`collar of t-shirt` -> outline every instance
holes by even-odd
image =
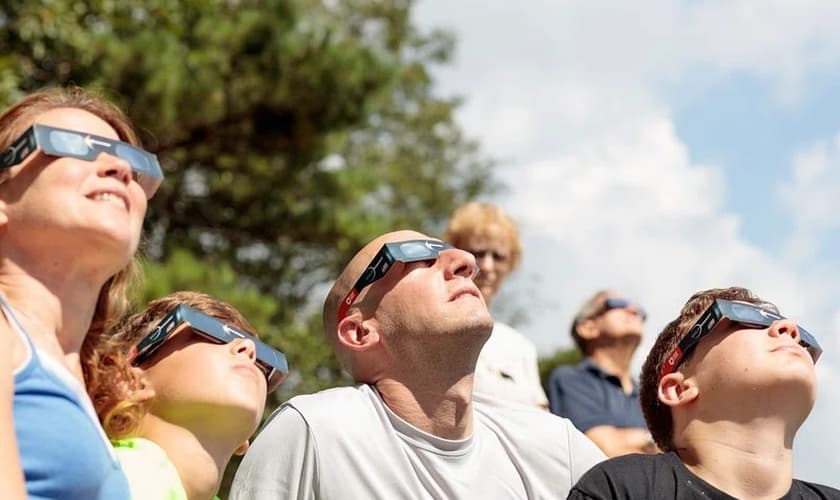
[[[736,500],[738,499],[722,491],[710,484],[689,470],[681,460],[676,452],[670,452],[666,454],[674,467],[679,481],[684,485],[695,491],[702,498],[708,498],[711,500]],[[790,490],[782,497],[778,500],[792,500],[802,498],[799,486],[796,480],[793,480]]]
[[[375,394],[397,434],[402,439],[415,446],[437,454],[449,456],[458,456],[467,454],[471,452],[475,445],[475,433],[466,438],[458,440],[453,440],[442,438],[426,432],[416,427],[403,419],[388,407],[377,390],[371,386],[370,388]]]

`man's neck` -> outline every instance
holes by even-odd
[[[141,437],[151,440],[163,449],[176,469],[189,499],[194,500],[211,500],[219,489],[224,471],[238,444],[224,443],[217,436],[212,439],[202,438],[186,428],[171,423],[150,414],[144,418]]]
[[[600,347],[589,355],[589,359],[606,373],[616,376],[621,382],[623,391],[627,394],[632,393],[633,384],[630,369],[630,362],[637,346],[624,343]]]
[[[469,437],[473,431],[473,404],[472,400],[473,384],[473,374],[469,373],[457,381],[437,384],[432,383],[414,384],[408,385],[393,378],[384,377],[374,384],[386,405],[396,414],[404,420],[423,431],[442,438],[455,440]]]
[[[793,479],[792,442],[795,431],[781,418],[768,419],[756,419],[742,423],[725,420],[710,421],[694,420],[682,432],[684,439],[677,446],[681,459],[688,469],[707,482],[737,498],[773,499],[782,498],[789,490]]]

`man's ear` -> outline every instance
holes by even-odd
[[[249,447],[249,440],[245,440],[242,444],[241,443],[234,452],[235,455],[239,455],[240,456],[244,455],[247,451]]]
[[[578,335],[585,340],[589,341],[593,340],[597,337],[599,332],[594,320],[590,318],[579,322],[576,327]]]
[[[337,329],[338,342],[346,348],[352,351],[363,351],[379,342],[379,336],[377,330],[368,321],[364,321],[361,311],[355,310],[339,322]]]
[[[679,372],[675,372],[667,375],[660,380],[658,387],[658,399],[664,404],[671,407],[683,406],[695,400],[699,394],[699,389],[693,379],[685,377],[685,375]]]

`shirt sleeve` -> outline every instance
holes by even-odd
[[[591,470],[588,474],[584,475],[572,489],[569,494],[568,499],[581,500],[599,499],[600,500],[617,500],[623,498],[618,492],[610,483],[608,476],[601,468],[596,468]]]
[[[604,422],[610,421],[609,415],[605,413],[606,406],[602,396],[603,392],[597,381],[594,377],[586,377],[577,370],[567,367],[560,367],[553,372],[550,378],[549,385],[550,408],[552,413],[569,419],[580,431],[585,432],[591,428]]]
[[[566,500],[595,500],[600,497],[595,497],[591,496],[586,493],[575,487],[570,492]]]
[[[249,448],[236,473],[231,487],[230,500],[276,500],[280,499],[313,500],[319,498],[317,479],[317,450],[314,436],[304,417],[293,406],[283,406],[270,419]]]
[[[592,468],[606,459],[606,457],[599,447],[587,437],[583,433],[567,422],[567,430],[570,454],[569,460],[570,468],[570,476],[571,484],[574,485]]]

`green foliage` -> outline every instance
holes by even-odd
[[[447,62],[453,46],[453,37],[438,31],[423,33],[410,24],[410,0],[179,0],[75,0],[6,0],[0,3],[0,100],[3,106],[42,86],[71,83],[102,90],[126,109],[141,131],[148,148],[160,156],[167,178],[152,202],[146,228],[148,257],[166,262],[167,269],[149,280],[148,298],[176,288],[206,289],[223,295],[232,288],[244,307],[260,307],[252,312],[277,326],[270,338],[287,349],[324,351],[317,320],[311,317],[312,290],[336,276],[341,267],[362,244],[380,232],[405,227],[435,231],[456,205],[494,188],[489,177],[491,165],[462,134],[452,118],[459,101],[432,95],[429,65]],[[331,382],[335,367],[322,354],[302,359],[300,390]]]
[[[555,368],[559,366],[576,364],[582,360],[582,356],[579,350],[573,346],[569,348],[560,348],[551,355],[547,357],[541,357],[538,362],[540,379],[547,394],[548,392],[548,384],[551,373]]]
[[[457,205],[496,188],[490,178],[491,164],[461,132],[452,117],[460,101],[433,96],[429,66],[448,62],[455,41],[442,31],[420,32],[411,22],[412,0],[1,0],[0,5],[0,107],[44,86],[72,84],[98,89],[122,106],[134,120],[148,149],[159,155],[167,177],[151,204],[146,225],[147,285],[143,293],[146,300],[180,289],[205,290],[239,307],[268,341],[286,352],[295,371],[271,404],[294,394],[346,382],[321,337],[319,314],[321,297],[312,295],[337,274],[349,257],[374,235],[397,228],[413,228],[434,233]]]

